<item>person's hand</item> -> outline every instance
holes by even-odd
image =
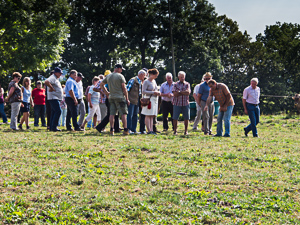
[[[75,106],[79,105],[78,104],[78,102],[76,98],[74,101]]]
[[[220,107],[220,111],[225,112],[227,111],[227,107],[225,105],[224,107]]]
[[[207,104],[204,108],[204,111],[207,111],[208,109]]]
[[[129,98],[127,101],[127,104],[129,107],[130,103]]]
[[[107,99],[109,97],[110,93],[111,92],[107,92],[106,97],[107,95]]]
[[[34,107],[34,103],[33,104],[32,102],[31,107]]]
[[[54,92],[56,90],[52,87],[50,87],[49,90],[49,92]]]
[[[160,94],[160,92],[158,91],[154,91],[154,95],[157,96],[161,95]]]
[[[6,102],[8,102],[9,98],[7,97],[3,100]]]
[[[92,103],[89,104],[90,108],[94,108],[93,107]]]
[[[24,107],[24,105],[25,104],[21,103],[21,107]]]
[[[248,112],[246,108],[244,111],[244,112],[247,116],[248,114]]]

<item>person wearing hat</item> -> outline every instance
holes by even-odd
[[[36,127],[40,126],[38,125],[39,121],[39,118],[41,118],[41,122],[43,127],[46,127],[45,114],[46,107],[45,106],[45,99],[46,97],[44,88],[42,88],[42,82],[37,80],[36,87],[32,92],[32,96],[34,103],[34,126]]]
[[[204,82],[201,84],[199,88],[197,98],[198,96],[198,102],[200,103],[200,107],[202,112],[202,117],[204,134],[207,135],[212,135],[212,126],[214,111],[214,98],[211,99],[210,102],[207,102],[207,100],[209,96],[210,88],[208,84],[208,83],[212,78],[212,76],[210,72],[208,72],[204,74],[203,77]],[[208,106],[208,107],[206,111],[204,109],[207,104]]]
[[[110,134],[114,136],[114,130],[115,116],[118,111],[121,116],[122,122],[124,127],[124,131],[123,134],[128,136],[129,132],[127,127],[127,123],[126,116],[128,113],[128,107],[130,104],[130,102],[128,98],[128,93],[125,85],[126,81],[124,77],[121,73],[124,69],[121,64],[116,64],[115,67],[114,72],[106,76],[102,82],[100,84],[101,89],[105,91],[103,92],[109,97],[110,111]],[[105,86],[105,84],[108,84],[109,92]]]
[[[80,117],[79,115],[78,125],[81,126],[83,122],[85,117],[86,111],[85,103],[83,99],[83,86],[82,79],[85,78],[81,72],[78,72],[77,74],[76,81],[78,86],[79,94],[78,98],[80,103],[77,105],[77,109],[79,113]]]
[[[260,118],[260,110],[259,106],[260,100],[259,102],[260,94],[260,89],[257,85],[258,83],[258,79],[256,78],[252,78],[250,84],[251,85],[244,89],[243,96],[243,100],[242,98],[243,103],[244,111],[247,116],[247,114],[249,115],[250,123],[247,127],[244,128],[244,133],[247,138],[249,132],[252,131],[253,137],[258,137],[257,128],[258,127],[256,127],[259,122]]]
[[[52,74],[47,80],[46,78],[45,84],[48,88],[47,96],[47,100],[49,101],[51,107],[50,126],[49,130],[52,131],[56,132],[57,131],[61,131],[61,130],[57,128],[60,115],[61,115],[60,102],[62,100],[63,94],[63,90],[61,84],[59,80],[63,72],[62,71],[58,66],[54,70],[54,74]]]

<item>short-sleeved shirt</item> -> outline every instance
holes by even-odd
[[[110,93],[109,95],[109,99],[120,99],[125,98],[122,87],[122,83],[126,83],[126,81],[123,75],[119,73],[111,73],[104,78],[102,82],[105,84],[108,84],[109,89]]]
[[[32,94],[33,100],[35,105],[45,105],[45,97],[46,97],[45,93],[45,89],[41,88],[42,89],[35,88],[34,90],[33,88]]]
[[[245,99],[247,103],[254,104],[259,104],[260,100],[259,102],[260,94],[260,88],[258,87],[257,86],[254,90],[250,85],[249,87],[245,88],[243,94],[243,99]]]
[[[79,81],[77,84],[79,92],[78,100],[79,99],[83,99],[83,85],[82,81]]]
[[[182,95],[175,97],[174,95],[173,99],[172,104],[178,106],[184,106],[189,105],[189,96],[187,95]],[[173,84],[173,88],[172,92],[184,91],[189,90],[190,92],[190,84],[188,82],[184,81],[183,83],[179,81]]]
[[[47,100],[62,100],[63,92],[63,90],[61,84],[59,80],[59,78],[57,78],[54,74],[52,75],[47,79],[51,85],[52,85],[55,90],[55,91],[50,92],[48,88],[47,90]]]
[[[106,100],[106,96],[104,92],[101,88],[100,85],[102,81],[103,80],[98,80],[100,81],[96,84],[95,88],[98,89],[100,89],[100,95],[99,102],[100,104],[104,104]]]
[[[15,89],[14,93],[12,95],[9,100],[10,103],[17,102],[21,102],[22,100],[21,101],[22,92],[20,87],[16,82],[12,80],[9,84],[8,89],[8,93],[13,86]]]
[[[76,98],[79,99],[79,90],[77,82],[71,77],[69,77],[65,85],[65,89],[66,97],[71,97],[69,93],[70,89],[71,90],[73,91]]]
[[[167,94],[172,93],[174,83],[173,81],[171,85],[169,85],[167,81],[163,83],[160,88],[160,92],[164,94]],[[162,100],[164,101],[171,102],[173,99],[173,97],[170,97],[162,96]]]
[[[201,83],[198,91],[198,95],[199,94],[203,95],[201,96],[201,100],[206,101],[207,101],[207,99],[209,96],[210,88],[207,83],[208,82],[203,82],[202,85]]]
[[[100,93],[98,92],[93,91],[93,88],[96,86],[92,85],[90,88],[88,93],[91,94],[91,103],[94,104],[99,104]]]
[[[222,83],[217,83],[217,86],[215,90],[210,89],[210,96],[215,96],[215,99],[219,102],[220,106],[223,106],[226,100],[226,96],[229,95],[230,95],[230,99],[228,105],[226,106],[230,106],[235,104],[232,96],[227,86],[228,85],[226,85]]]

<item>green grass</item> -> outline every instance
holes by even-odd
[[[84,132],[64,132],[58,133],[48,132],[43,128],[33,128],[29,131],[11,132],[8,125],[0,125],[0,224],[43,224],[215,224],[297,224],[300,220],[300,143],[300,121],[298,117],[278,116],[263,116],[258,127],[260,138],[243,137],[243,128],[248,122],[247,116],[236,116],[232,118],[232,138],[215,138],[203,135],[200,131],[192,132],[187,137],[183,136],[183,123],[179,127],[179,135],[174,137],[170,131],[156,136],[140,135],[123,136],[118,134],[112,137],[107,134],[100,134],[94,130],[88,130]],[[163,130],[160,123],[159,130]],[[214,123],[214,133],[216,128]]]

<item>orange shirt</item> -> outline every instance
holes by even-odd
[[[229,95],[230,95],[230,99],[228,104],[227,106],[235,105],[233,98],[227,86],[228,85],[226,85],[222,83],[217,83],[216,88],[215,90],[210,89],[209,95],[211,96],[215,96],[215,99],[219,102],[220,106],[223,106],[226,100],[226,96]]]

